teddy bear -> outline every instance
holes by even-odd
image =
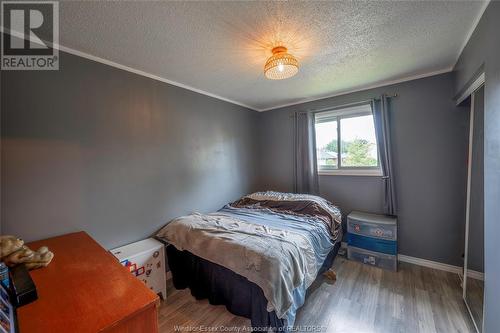
[[[24,241],[13,236],[11,236],[5,235],[7,236],[0,235],[0,259],[20,249],[21,249],[24,244]]]
[[[0,234],[0,261],[3,261],[7,266],[11,267],[23,263],[29,270],[47,266],[54,256],[52,252],[50,252],[46,246],[40,247],[37,251],[33,251],[25,245],[23,240],[16,237],[8,235],[2,236]]]
[[[54,256],[54,254],[45,246],[43,246],[33,253],[33,257],[26,262],[25,265],[28,270],[31,270],[43,267],[46,267],[51,261]]]
[[[24,241],[16,237],[12,236],[0,236],[0,260],[4,261],[8,265],[14,262],[24,262],[29,259],[33,256],[33,252],[24,246]]]

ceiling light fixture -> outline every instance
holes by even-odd
[[[292,55],[287,52],[287,48],[283,46],[277,46],[272,49],[273,54],[266,62],[264,69],[264,73],[267,78],[273,80],[277,80],[289,78],[293,76],[298,73],[299,65],[297,59]]]

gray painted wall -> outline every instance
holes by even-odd
[[[85,230],[104,246],[110,248],[143,238],[151,234],[171,218],[194,211],[212,211],[252,190],[255,179],[255,128],[259,113],[183,89],[61,52],[61,71],[2,71],[1,84],[2,157],[1,212],[2,233],[17,235],[29,241],[78,230]]]
[[[466,163],[468,132],[468,113],[459,111],[454,104],[453,75],[449,73],[389,86],[278,109],[260,114],[259,138],[260,142],[260,188],[288,191],[293,189],[293,124],[290,116],[293,112],[339,105],[370,99],[385,93],[398,93],[399,97],[393,99],[391,113],[395,172],[399,213],[399,253],[407,255],[455,265],[463,265],[466,180]],[[382,185],[380,177],[330,176],[320,176],[320,194],[339,205],[345,215],[353,209],[377,213],[382,213]]]
[[[498,332],[500,325],[500,259],[498,245],[498,240],[500,236],[500,93],[500,41],[499,37],[500,25],[500,1],[491,1],[473,34],[455,66],[456,79],[455,88],[457,92],[462,89],[483,64],[486,74],[485,95],[484,128],[484,217],[485,239],[485,311],[484,328],[486,333]]]

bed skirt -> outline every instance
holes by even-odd
[[[166,249],[168,260],[168,265],[172,273],[173,283],[176,289],[190,288],[192,295],[197,299],[207,299],[211,305],[225,305],[228,311],[235,315],[242,316],[250,319],[252,328],[259,332],[264,332],[268,329],[277,332],[283,331],[284,325],[284,320],[277,317],[275,312],[267,312],[267,300],[259,286],[229,269],[194,255],[187,251],[179,251],[172,245],[168,245]],[[329,269],[340,247],[340,242],[337,242],[327,257],[318,275]]]

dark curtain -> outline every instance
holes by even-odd
[[[315,143],[315,125],[314,114],[307,112],[296,112],[294,115],[294,142],[295,168],[294,191],[297,193],[319,194],[319,189],[316,154]]]
[[[390,121],[389,106],[389,98],[384,95],[379,99],[374,99],[372,102],[372,109],[376,134],[376,138],[379,152],[380,163],[383,175],[384,195],[384,213],[388,215],[397,215],[397,210],[392,158],[391,147]]]

